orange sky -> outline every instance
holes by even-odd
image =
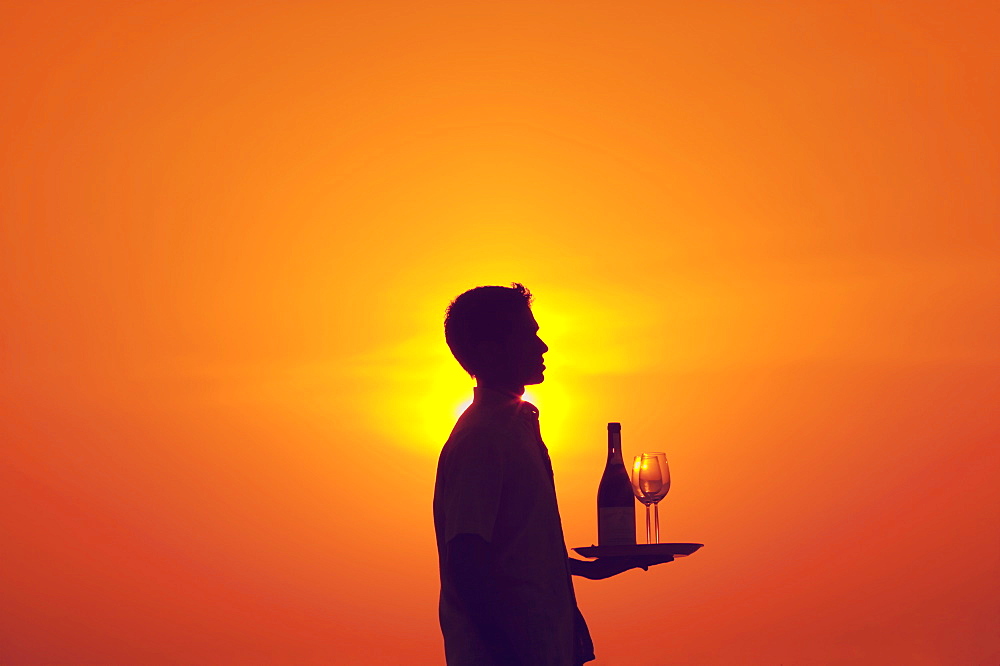
[[[1000,461],[997,453],[1000,128],[997,4],[920,2],[617,3],[23,2],[0,9],[0,128],[0,523],[2,534],[0,661],[4,664],[438,664],[444,660],[436,618],[437,573],[430,505],[436,456],[471,385],[444,346],[441,323],[446,303],[472,285],[523,282],[533,291],[550,371],[533,393],[552,454],[568,546],[593,544],[606,421],[622,421],[624,454],[666,450],[674,484],[662,507],[664,539],[707,544],[691,559],[605,581],[577,581],[578,597],[595,639],[599,664],[990,664],[1000,662]]]

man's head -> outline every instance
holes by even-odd
[[[462,294],[448,307],[445,322],[446,341],[455,357],[466,371],[481,383],[490,383],[505,386],[521,386],[540,383],[544,380],[542,356],[549,349],[537,334],[538,328],[530,308],[532,296],[522,284],[513,283],[511,287],[489,286],[476,287]]]

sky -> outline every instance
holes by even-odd
[[[431,500],[437,455],[473,387],[443,343],[443,314],[450,300],[474,285],[524,283],[532,292],[546,354],[546,382],[530,389],[552,458],[568,549],[596,542],[596,493],[606,454],[605,424],[621,421],[625,457],[651,450],[667,452],[673,484],[661,507],[663,541],[705,543],[692,557],[603,581],[575,580],[579,602],[596,642],[597,664],[991,664],[1000,662],[999,229],[1000,204],[1000,7],[991,2],[264,2],[4,2],[0,17],[0,527],[1,661],[5,664],[443,664]]]

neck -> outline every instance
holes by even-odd
[[[521,384],[477,378],[477,387],[499,391],[505,393],[512,394],[519,397],[524,395],[525,390],[525,386]]]

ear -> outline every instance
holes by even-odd
[[[481,341],[475,347],[475,357],[476,365],[479,370],[489,374],[495,367],[500,356],[501,348],[500,344],[495,341]]]
[[[479,359],[484,360],[496,358],[500,351],[500,345],[497,341],[482,341],[477,344],[476,351]]]

